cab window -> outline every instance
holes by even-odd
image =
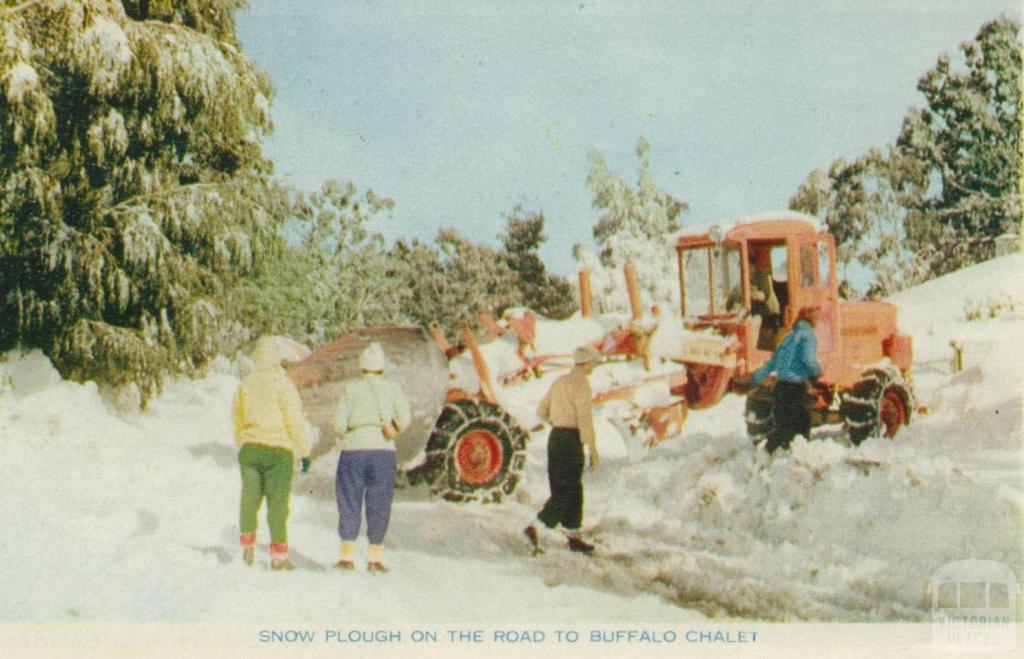
[[[831,272],[828,246],[826,242],[817,242],[818,258],[818,270],[821,287],[826,288],[830,288],[832,283],[831,280]]]
[[[805,244],[800,246],[799,253],[800,277],[801,286],[805,288],[815,287],[816,283],[815,270],[816,260],[813,247]]]

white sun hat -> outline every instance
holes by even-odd
[[[583,346],[576,349],[574,353],[574,364],[579,365],[600,361],[601,356],[598,350],[592,346]]]

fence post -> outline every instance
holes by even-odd
[[[954,373],[960,373],[963,369],[963,356],[964,346],[963,342],[959,342],[954,340],[949,342],[954,352],[954,356],[952,364]]]

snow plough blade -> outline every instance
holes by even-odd
[[[319,438],[312,452],[315,457],[331,452],[338,432],[333,428],[333,417],[344,381],[359,377],[358,356],[371,341],[380,342],[390,363],[385,375],[401,385],[412,406],[412,423],[396,440],[397,457],[400,464],[415,457],[425,448],[427,440],[444,404],[448,380],[448,363],[444,354],[422,327],[383,326],[360,329],[323,346],[289,368],[289,374],[299,389],[306,417],[319,431]]]

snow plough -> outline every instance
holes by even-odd
[[[855,445],[871,436],[894,436],[910,419],[914,401],[910,378],[912,340],[898,331],[895,306],[884,302],[839,300],[833,237],[818,229],[818,219],[786,210],[681,231],[671,237],[677,258],[679,305],[677,314],[643,309],[635,269],[628,264],[623,273],[631,307],[629,316],[592,343],[610,363],[631,362],[642,366],[626,371],[627,381],[595,389],[595,405],[620,404],[631,411],[615,425],[650,447],[681,432],[689,411],[713,407],[729,392],[747,393],[745,416],[748,433],[755,442],[762,441],[773,428],[772,395],[765,387],[748,392],[744,378],[767,360],[804,305],[817,305],[821,309],[816,330],[822,373],[807,397],[813,425],[843,424]],[[498,321],[481,316],[482,333],[495,337],[508,334],[515,337],[517,366],[493,377],[475,333],[464,327],[458,345],[451,346],[440,331],[414,327],[374,327],[358,330],[318,349],[289,370],[302,395],[309,419],[332,442],[331,416],[342,381],[358,375],[357,356],[370,341],[381,342],[393,366],[389,373],[410,393],[415,419],[397,443],[401,482],[428,485],[434,495],[453,501],[498,502],[514,492],[524,473],[528,434],[499,402],[497,387],[511,387],[568,366],[567,356],[576,346],[567,344],[561,353],[538,354],[534,346],[538,321],[530,310],[519,310]],[[452,364],[469,356],[475,373],[476,390],[453,385]],[[579,282],[581,317],[591,316],[590,275],[582,270]],[[649,389],[656,382],[665,395],[653,398],[639,393]]]
[[[680,294],[680,314],[689,329],[710,333],[719,339],[718,348],[687,340],[675,359],[686,365],[687,379],[683,393],[690,408],[701,409],[716,404],[729,390],[739,390],[738,379],[764,364],[803,306],[816,305],[821,309],[815,330],[822,373],[809,392],[812,425],[844,424],[853,445],[875,436],[893,437],[910,420],[915,404],[910,371],[913,357],[911,337],[898,331],[896,305],[880,301],[841,301],[837,281],[834,237],[819,230],[817,218],[789,211],[780,211],[710,226],[705,230],[684,231],[676,236]],[[773,428],[772,397],[766,388],[757,388],[746,397],[747,433],[758,442]]]

